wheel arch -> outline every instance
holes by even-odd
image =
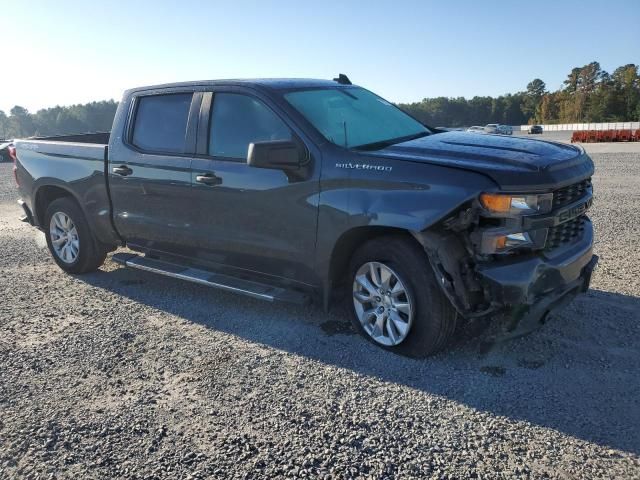
[[[396,227],[376,226],[359,226],[343,232],[336,242],[332,250],[329,268],[328,282],[324,292],[323,301],[325,310],[328,310],[331,299],[336,292],[344,283],[349,263],[355,251],[366,242],[380,237],[387,236],[403,237],[420,245],[418,241],[410,230]]]
[[[61,198],[70,198],[79,208],[83,214],[90,230],[100,244],[109,251],[113,251],[119,245],[104,235],[104,229],[100,230],[95,218],[88,212],[84,202],[65,184],[51,183],[47,183],[37,187],[33,196],[33,213],[36,226],[42,229],[47,227],[43,224],[47,208],[54,201]],[[98,235],[102,232],[102,236]]]
[[[45,227],[43,224],[46,211],[49,205],[54,201],[60,198],[70,198],[79,206],[82,211],[86,214],[81,204],[71,191],[63,187],[56,185],[43,185],[37,189],[34,198],[34,214],[36,222],[41,228]]]

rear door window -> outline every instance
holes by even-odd
[[[193,93],[178,93],[173,94],[146,96],[138,98],[131,142],[137,147],[148,152],[169,153],[185,153],[185,140],[189,114]]]
[[[214,96],[211,116],[208,153],[214,156],[246,160],[249,144],[255,142],[277,140],[290,140],[292,136],[290,129],[273,111],[262,102],[253,97],[247,95],[231,93],[216,93]]]

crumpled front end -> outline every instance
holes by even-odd
[[[534,255],[529,258],[510,259],[504,262],[479,264],[477,270],[481,283],[486,287],[487,293],[494,304],[502,306],[502,310],[510,314],[506,327],[511,333],[525,333],[534,328],[544,321],[548,313],[567,304],[578,294],[588,290],[592,273],[599,258],[593,254],[593,230],[590,220],[586,219],[584,236],[569,249],[554,256]]]
[[[586,214],[591,205],[593,192],[590,179],[584,179],[576,183],[546,193],[526,194],[506,194],[499,192],[484,194],[475,202],[462,208],[434,229],[418,233],[416,237],[423,245],[444,291],[463,318],[489,317],[502,314],[506,316],[505,328],[512,334],[524,333],[543,322],[549,312],[568,303],[579,293],[588,290],[592,273],[597,263],[597,256],[593,255],[593,226]]]

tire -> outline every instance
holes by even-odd
[[[457,312],[446,297],[439,286],[428,259],[421,246],[414,239],[398,236],[385,236],[370,241],[361,246],[352,257],[349,268],[347,299],[351,312],[351,320],[355,329],[368,340],[380,347],[401,355],[417,358],[422,358],[433,354],[443,349],[449,342],[456,328]],[[397,278],[400,284],[385,292],[389,295],[371,297],[373,303],[356,299],[368,296],[368,290],[361,285],[363,274],[372,266],[382,265],[391,271]],[[370,312],[374,307],[377,312],[381,308],[389,308],[389,315],[403,316],[404,322],[390,321],[385,322],[385,330],[390,338],[374,337],[381,330],[371,326],[380,316],[371,316],[361,323],[362,312]],[[410,315],[406,314],[406,307],[401,311],[394,308],[393,290],[400,290],[402,286],[407,293],[396,297],[398,307],[408,300]],[[400,323],[409,325],[403,339],[393,344],[386,343],[391,339],[396,341],[402,337],[403,328],[397,329],[392,326]],[[386,301],[392,302],[390,307],[383,306]],[[393,330],[399,334],[393,339]],[[381,297],[383,302],[376,303]],[[373,278],[371,273],[367,278]],[[384,275],[378,275],[379,280]]]
[[[49,205],[46,211],[43,227],[49,249],[54,260],[61,269],[69,273],[80,274],[96,271],[104,262],[106,257],[106,251],[95,238],[90,229],[83,212],[75,201],[67,196],[55,200]],[[76,229],[70,228],[67,234],[65,229],[58,228],[61,223],[64,228],[72,224]],[[61,248],[60,243],[64,246],[69,245],[63,254],[58,252]],[[64,218],[68,218],[72,223],[64,223]],[[60,231],[66,240],[61,240]],[[53,246],[56,241],[59,246]]]

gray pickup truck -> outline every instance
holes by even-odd
[[[43,231],[55,262],[66,272],[78,274],[98,270],[108,253],[123,245],[136,253],[118,252],[111,258],[123,265],[268,300],[302,303],[315,299],[325,307],[341,299],[347,301],[355,328],[375,344],[408,356],[425,356],[443,348],[459,326],[475,319],[501,318],[506,332],[521,333],[544,321],[548,313],[588,288],[597,257],[592,254],[593,228],[585,213],[591,204],[593,163],[581,148],[565,144],[501,136],[438,131],[425,126],[375,94],[354,85],[343,75],[333,81],[288,79],[205,81],[137,88],[125,92],[109,134],[16,140],[13,156],[25,220]]]

